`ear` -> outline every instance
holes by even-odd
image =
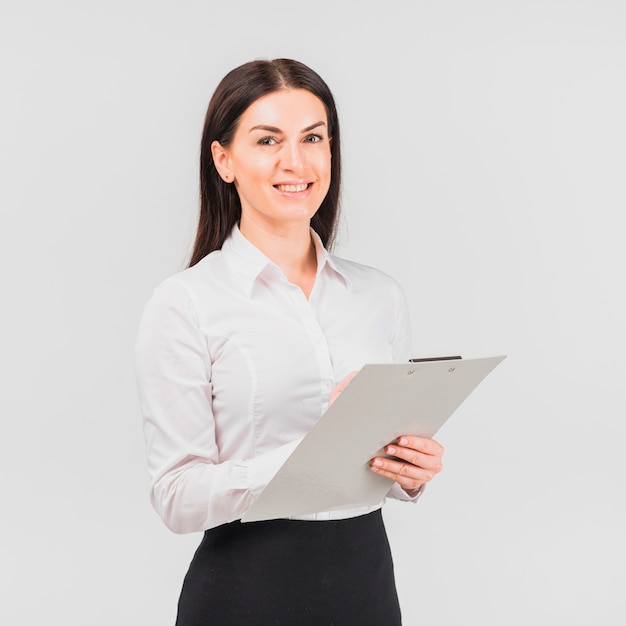
[[[217,171],[220,176],[225,182],[230,183],[234,181],[234,174],[232,170],[230,157],[228,150],[221,145],[218,141],[213,141],[211,145],[211,150],[214,163]]]

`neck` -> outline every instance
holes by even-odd
[[[279,230],[266,228],[245,219],[243,215],[240,224],[240,232],[256,247],[282,270],[290,282],[299,286],[308,298],[314,283],[317,269],[317,260],[315,248],[311,238],[309,222],[302,222],[294,224]]]

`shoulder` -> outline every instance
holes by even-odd
[[[198,304],[198,294],[211,288],[220,276],[223,276],[225,270],[221,251],[219,250],[208,255],[193,266],[180,271],[166,278],[155,287],[146,305],[147,309],[151,307],[174,309],[196,309]]]
[[[369,289],[387,290],[395,294],[402,294],[402,288],[395,278],[379,269],[357,262],[332,255],[330,255],[332,262],[337,269],[349,282],[354,290]]]

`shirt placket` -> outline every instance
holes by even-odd
[[[330,392],[335,385],[333,365],[326,337],[317,319],[315,307],[315,300],[307,300],[301,289],[295,287],[289,291],[294,309],[298,316],[302,327],[309,337],[315,353],[320,374],[320,396],[325,399],[320,409],[325,410]]]
[[[323,403],[320,409],[320,414],[326,409],[330,393],[335,384],[334,373],[331,357],[326,337],[318,321],[316,314],[316,299],[308,300],[300,288],[296,287],[290,290],[290,295],[294,308],[299,318],[303,328],[310,338],[315,352],[320,374],[320,390]],[[332,519],[332,512],[323,512],[307,516],[308,519],[325,520]]]

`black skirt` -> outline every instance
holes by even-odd
[[[380,510],[362,516],[342,520],[324,521],[276,520],[243,524],[238,521],[206,531],[203,539],[195,554],[185,579],[179,601],[176,626],[309,626],[397,626],[402,623],[395,585],[392,558]]]

